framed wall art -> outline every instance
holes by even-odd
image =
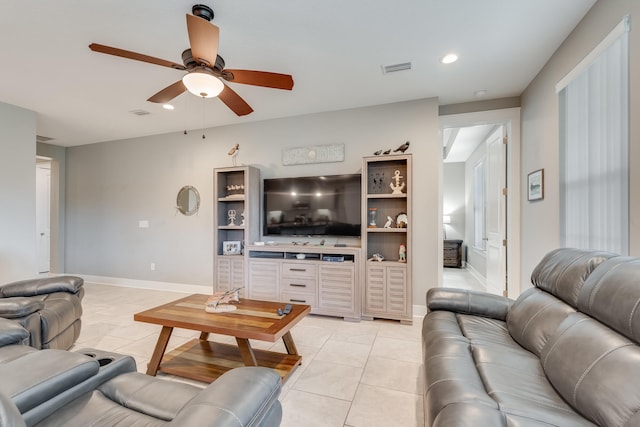
[[[544,169],[539,169],[528,174],[527,185],[527,197],[528,201],[532,201],[541,200],[544,198]]]
[[[240,241],[223,241],[223,255],[240,255],[242,250]]]

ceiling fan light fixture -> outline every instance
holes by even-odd
[[[441,63],[446,64],[450,64],[455,62],[459,59],[458,58],[457,54],[453,53],[450,53],[441,58]]]
[[[224,88],[224,85],[220,79],[213,75],[204,71],[194,71],[187,74],[183,77],[182,82],[189,92],[199,97],[210,98],[218,96]]]

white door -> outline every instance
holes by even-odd
[[[490,135],[486,142],[487,154],[487,187],[486,210],[486,235],[487,239],[486,256],[486,283],[488,292],[500,295],[506,294],[506,210],[505,195],[503,191],[506,187],[506,146],[504,142],[506,137],[504,126],[500,126]]]
[[[38,262],[38,273],[46,273],[50,271],[50,218],[51,172],[50,163],[38,163],[36,166],[36,222]]]

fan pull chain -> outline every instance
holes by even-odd
[[[187,97],[182,97],[183,102],[184,118],[184,135],[187,135],[187,116],[188,118]]]
[[[203,129],[202,139],[205,139],[206,137],[204,133],[205,125],[205,106],[206,108],[205,102],[205,98],[203,95],[202,100],[202,131]]]

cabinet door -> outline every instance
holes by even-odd
[[[355,312],[356,308],[355,267],[352,265],[321,265],[319,269],[319,299],[318,304],[320,309],[334,312],[338,314],[351,314]]]
[[[216,279],[216,291],[226,291],[231,289],[232,273],[231,260],[227,258],[220,258],[217,260]]]
[[[226,291],[235,288],[245,286],[244,257],[232,258],[226,257],[224,258],[218,258],[217,262],[216,277],[216,291]]]
[[[386,289],[386,268],[378,263],[368,261],[366,269],[365,304],[365,312],[370,313],[386,313],[386,298],[387,294]]]
[[[386,275],[387,297],[387,309],[388,313],[399,314],[407,314],[407,286],[406,277],[407,269],[402,266],[399,267],[387,267]]]
[[[253,299],[264,300],[277,301],[279,298],[280,263],[272,261],[257,261],[251,260],[249,263],[249,281],[250,285],[249,292],[249,298]]]

